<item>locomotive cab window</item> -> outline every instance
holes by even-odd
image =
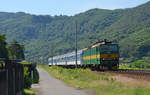
[[[117,45],[111,45],[110,48],[111,51],[117,51],[118,49]]]
[[[100,48],[101,51],[117,51],[118,50],[118,46],[116,45],[102,45]]]
[[[104,45],[100,47],[100,50],[103,51],[108,51],[109,49],[110,48],[106,45]]]

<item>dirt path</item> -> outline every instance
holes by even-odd
[[[32,89],[36,91],[37,93],[37,95],[90,95],[88,94],[87,94],[83,91],[75,89],[76,88],[69,87],[65,84],[59,80],[56,79],[50,76],[48,72],[42,69],[38,69],[40,76],[40,82],[41,83],[32,85]]]

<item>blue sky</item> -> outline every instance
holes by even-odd
[[[24,12],[34,14],[39,14],[46,15],[44,14],[53,15],[61,15],[59,14],[66,15],[72,15],[89,10],[90,9],[95,8],[110,9],[127,8],[135,7],[136,6],[144,3],[150,1],[150,0],[1,0],[0,7],[0,11],[5,12]]]

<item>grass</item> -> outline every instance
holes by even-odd
[[[24,62],[19,62],[22,64],[32,64],[30,62],[22,61]]]
[[[1,69],[2,65],[0,62],[0,67]]]
[[[145,69],[133,67],[126,66],[122,65],[123,66],[119,66],[119,69],[126,69],[139,70],[148,70],[146,69]]]
[[[122,64],[124,65],[120,65],[119,68],[120,69],[126,69],[139,70],[150,70],[150,68],[144,69],[146,68],[143,68],[131,67],[127,64]]]
[[[4,66],[4,63],[2,62],[0,62],[0,68],[2,68],[2,63]]]
[[[32,90],[28,89],[24,89],[24,95],[36,95],[36,93]]]
[[[150,88],[145,88],[138,86],[131,87],[123,84],[124,83],[118,82],[113,78],[111,74],[101,73],[94,72],[89,69],[66,69],[59,67],[54,66],[52,67],[44,66],[40,66],[49,72],[52,76],[58,79],[63,81],[69,85],[73,87],[85,89],[92,89],[95,93],[96,91],[96,95],[150,95]]]
[[[131,63],[125,64],[120,64],[119,68],[122,69],[128,69],[141,70],[150,70],[150,61],[146,60],[136,60],[136,61]]]

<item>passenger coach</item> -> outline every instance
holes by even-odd
[[[72,53],[69,53],[62,55],[49,58],[49,63],[50,67],[52,65],[67,66],[75,66],[76,65],[75,62],[76,61],[75,56],[76,56],[75,52],[70,52]],[[78,51],[77,52],[77,64],[80,65],[82,64],[82,52],[84,51],[80,50]]]

